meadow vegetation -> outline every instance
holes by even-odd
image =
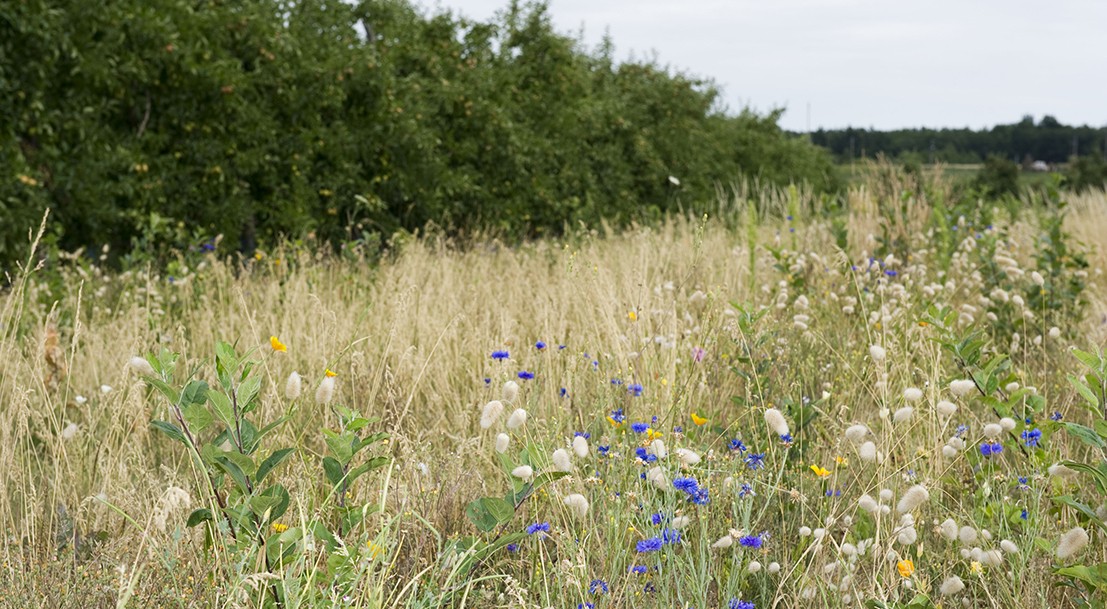
[[[1070,197],[1044,191],[1016,205],[951,198],[949,187],[886,167],[849,192],[841,210],[803,189],[739,188],[708,216],[669,215],[658,223],[614,231],[601,224],[558,238],[508,245],[490,237],[459,243],[435,232],[396,243],[381,260],[352,244],[335,255],[311,242],[292,243],[244,260],[185,249],[169,267],[109,271],[85,255],[32,256],[0,298],[0,521],[0,602],[6,606],[155,607],[939,607],[1102,607],[1107,581],[1104,519],[1107,373],[1101,350],[1107,331],[1100,240],[1107,231],[1107,199],[1101,191]]]

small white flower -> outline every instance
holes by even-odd
[[[904,390],[903,395],[904,399],[909,402],[916,402],[922,399],[924,393],[919,389],[914,387],[910,387]]]
[[[502,393],[504,401],[509,402],[514,402],[514,401],[518,395],[519,389],[519,385],[514,381],[509,380],[504,384]]]
[[[883,361],[886,357],[886,350],[882,346],[876,345],[871,345],[869,348],[869,352],[871,359],[877,362]]]
[[[955,380],[950,383],[950,389],[953,394],[958,397],[963,397],[975,389],[975,382],[969,379],[962,379],[958,380]]]
[[[100,385],[100,390],[102,394],[107,394],[112,393],[113,389],[110,385],[104,384]]]

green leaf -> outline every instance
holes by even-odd
[[[193,511],[189,516],[186,525],[190,528],[194,527],[206,521],[214,521],[211,510],[207,508],[201,508]]]
[[[193,404],[206,404],[207,398],[208,386],[206,382],[198,380],[193,380],[187,384],[181,395],[181,406]]]
[[[353,451],[355,454],[362,449],[380,441],[388,438],[389,434],[386,432],[380,432],[371,434],[355,444]]]
[[[485,532],[489,532],[493,530],[498,526],[499,522],[495,516],[488,510],[484,503],[485,498],[481,498],[473,501],[468,504],[465,511],[467,516],[480,531]]]
[[[354,481],[363,474],[373,469],[379,468],[390,463],[390,457],[379,456],[368,460],[367,462],[349,471],[346,477],[347,481],[347,485],[351,485]]]
[[[1054,574],[1066,577],[1070,577],[1081,581],[1100,591],[1107,590],[1107,563],[1100,563],[1092,566],[1078,565],[1057,569]]]
[[[228,397],[223,393],[216,391],[209,391],[206,395],[211,404],[213,405],[215,414],[227,429],[236,429],[233,407]]]
[[[353,455],[353,451],[352,447],[356,436],[351,432],[347,432],[340,434],[334,432],[330,430],[324,430],[325,442],[338,461],[342,464],[348,464]]]
[[[1105,372],[1105,362],[1098,355],[1075,349],[1072,352],[1075,357],[1093,371],[1096,372]]]
[[[193,432],[199,432],[206,428],[212,422],[213,418],[206,405],[191,403],[182,408],[182,415],[185,421]]]
[[[178,441],[187,446],[188,446],[188,441],[182,430],[175,425],[166,421],[156,420],[151,421],[151,426],[161,431],[171,438]]]
[[[289,456],[295,452],[295,448],[284,448],[273,452],[264,460],[258,468],[256,475],[256,481],[260,484],[269,473]]]
[[[1060,496],[1052,497],[1053,502],[1071,507],[1085,516],[1094,520],[1098,519],[1095,512],[1091,507],[1077,500],[1070,495]]]
[[[505,500],[495,497],[485,497],[480,500],[484,509],[495,518],[498,524],[504,524],[510,521],[514,517],[515,511],[514,507]]]
[[[1063,461],[1062,464],[1071,469],[1090,475],[1098,488],[1101,494],[1107,494],[1107,463],[1100,463],[1098,467],[1094,467],[1088,464],[1072,461]]]
[[[248,378],[236,387],[235,391],[236,399],[241,411],[245,413],[253,409],[254,403],[261,386],[261,378],[256,376]]]
[[[146,382],[157,390],[168,400],[170,404],[177,405],[180,400],[180,396],[176,389],[160,379],[152,377],[145,377]]]
[[[258,442],[268,434],[290,418],[286,415],[277,419],[259,431],[255,437],[255,442]]]
[[[345,475],[343,469],[343,465],[332,457],[328,456],[323,458],[323,465],[326,478],[332,485],[336,486],[341,482]]]
[[[265,518],[264,522],[267,523],[275,521],[284,515],[290,502],[290,496],[286,489],[281,484],[274,484],[249,500],[250,506],[254,513],[261,517]]]
[[[1066,422],[1063,425],[1068,433],[1074,436],[1088,446],[1101,449],[1107,449],[1107,443],[1092,429],[1076,423]]]
[[[1084,399],[1086,406],[1086,410],[1088,410],[1094,415],[1099,415],[1099,401],[1092,390],[1082,379],[1072,375],[1066,375],[1069,382]]]

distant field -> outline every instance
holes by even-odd
[[[940,172],[942,179],[954,184],[961,184],[970,182],[982,168],[982,164],[942,164],[937,166],[923,166],[924,171],[931,173]],[[866,165],[862,163],[856,163],[852,165],[842,164],[837,165],[839,176],[845,183],[854,185],[861,184],[866,180]],[[1047,184],[1052,178],[1053,173],[1020,170],[1019,179],[1020,184],[1025,187],[1032,187]],[[1063,167],[1059,167],[1057,171],[1063,171]]]

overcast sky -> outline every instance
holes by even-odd
[[[593,46],[609,30],[619,59],[648,56],[655,50],[660,62],[696,75],[711,77],[723,87],[726,102],[733,111],[747,106],[762,112],[778,106],[788,107],[781,124],[789,130],[805,131],[809,112],[811,129],[852,126],[885,129],[908,127],[983,127],[1018,121],[1024,114],[1051,114],[1065,124],[1107,125],[1107,0],[683,0],[552,0],[550,6],[555,27],[568,34],[583,30],[585,42]],[[507,0],[422,0],[423,6],[445,8],[484,21],[508,4]]]

